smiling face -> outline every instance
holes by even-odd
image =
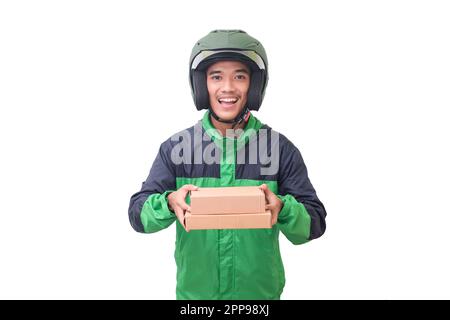
[[[236,61],[220,61],[211,65],[206,72],[209,97],[211,108],[218,117],[224,120],[232,120],[238,116],[246,104],[247,100],[247,95],[250,84],[250,72],[248,67],[243,63]]]

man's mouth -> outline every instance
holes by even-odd
[[[225,97],[223,98],[219,98],[218,101],[221,104],[225,106],[231,106],[235,104],[239,99],[238,97]]]

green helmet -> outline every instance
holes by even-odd
[[[206,83],[206,69],[212,64],[218,61],[228,60],[239,61],[247,65],[251,71],[250,84],[247,99],[246,109],[258,111],[262,103],[268,80],[268,63],[266,53],[262,44],[257,40],[241,30],[214,30],[204,37],[197,41],[192,50],[189,63],[189,77],[192,95],[196,106],[198,110],[206,109],[210,109],[209,96]]]

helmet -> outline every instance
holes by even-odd
[[[219,61],[228,60],[239,61],[245,64],[249,67],[251,73],[250,80],[250,85],[247,98],[247,104],[242,111],[249,110],[259,110],[263,100],[266,86],[268,81],[268,63],[266,53],[262,44],[257,40],[241,30],[214,30],[204,37],[197,41],[192,50],[189,63],[189,77],[192,95],[196,106],[198,110],[207,109],[211,110],[206,82],[206,69],[212,64]]]

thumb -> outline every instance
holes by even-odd
[[[272,203],[273,192],[270,190],[266,184],[262,184],[259,188],[263,191],[267,202]]]
[[[263,184],[259,186],[259,190],[260,189],[267,195],[268,190],[269,192],[267,185],[265,184]]]

